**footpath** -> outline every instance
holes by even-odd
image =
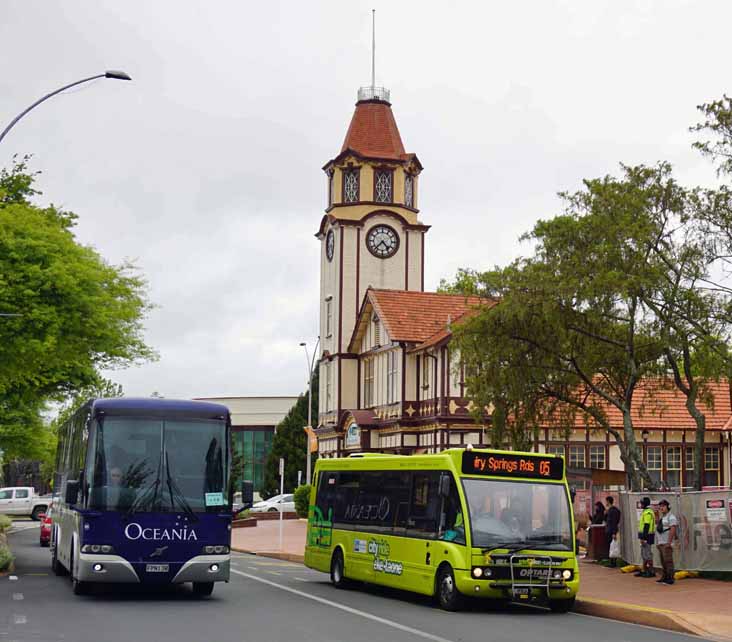
[[[732,603],[732,583],[694,578],[679,580],[673,585],[657,584],[654,579],[634,577],[632,573],[623,573],[618,569],[607,568],[589,561],[580,560],[581,587],[574,612],[695,635],[722,642],[732,642],[732,615],[729,610]],[[303,559],[307,525],[305,520],[283,520],[282,548],[279,544],[279,520],[259,521],[256,527],[232,529],[232,548],[236,551],[302,563]]]

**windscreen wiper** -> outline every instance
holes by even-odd
[[[185,497],[175,483],[171,475],[168,454],[166,450],[165,454],[166,466],[166,480],[170,496],[171,503],[171,507],[175,508],[175,499],[186,514],[195,521],[198,521],[198,517],[188,503]]]
[[[486,548],[482,548],[481,551],[484,554],[491,552],[495,550],[506,548],[508,552],[515,552],[523,550],[528,547],[526,542],[508,542],[506,543],[500,543]]]

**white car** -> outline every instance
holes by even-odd
[[[285,494],[281,495],[277,495],[265,500],[255,503],[250,510],[250,512],[267,512],[271,511],[290,512],[295,512],[294,498],[293,494]]]

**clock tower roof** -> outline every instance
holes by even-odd
[[[341,150],[341,154],[349,150],[365,158],[404,161],[411,159],[415,155],[406,153],[401,138],[388,98],[388,91],[375,87],[376,91],[364,93],[362,89],[359,93],[359,98]]]

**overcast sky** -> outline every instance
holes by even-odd
[[[515,2],[295,2],[159,0],[0,0],[0,129],[34,100],[63,84],[110,69],[124,69],[134,81],[99,80],[53,98],[26,116],[0,145],[0,164],[7,166],[13,153],[33,153],[32,168],[41,171],[42,198],[78,213],[77,237],[115,264],[131,258],[148,280],[150,300],[157,306],[146,321],[146,340],[161,353],[157,363],[109,374],[131,396],[159,392],[167,397],[297,394],[305,388],[308,369],[299,341],[314,343],[318,326],[318,243],[314,237],[325,207],[326,183],[321,166],[340,151],[359,87],[370,83],[371,8],[377,8],[377,84],[390,88],[395,116],[407,151],[417,153],[424,167],[420,184],[421,221],[432,226],[426,240],[426,289],[432,289],[462,266],[487,269],[528,251],[516,239],[536,221],[561,211],[557,191],[578,189],[582,179],[616,172],[619,163],[673,162],[682,181],[701,183],[712,179],[707,162],[690,149],[689,126],[697,121],[696,105],[731,91],[729,40],[732,4],[727,1],[598,2],[591,0]]]

